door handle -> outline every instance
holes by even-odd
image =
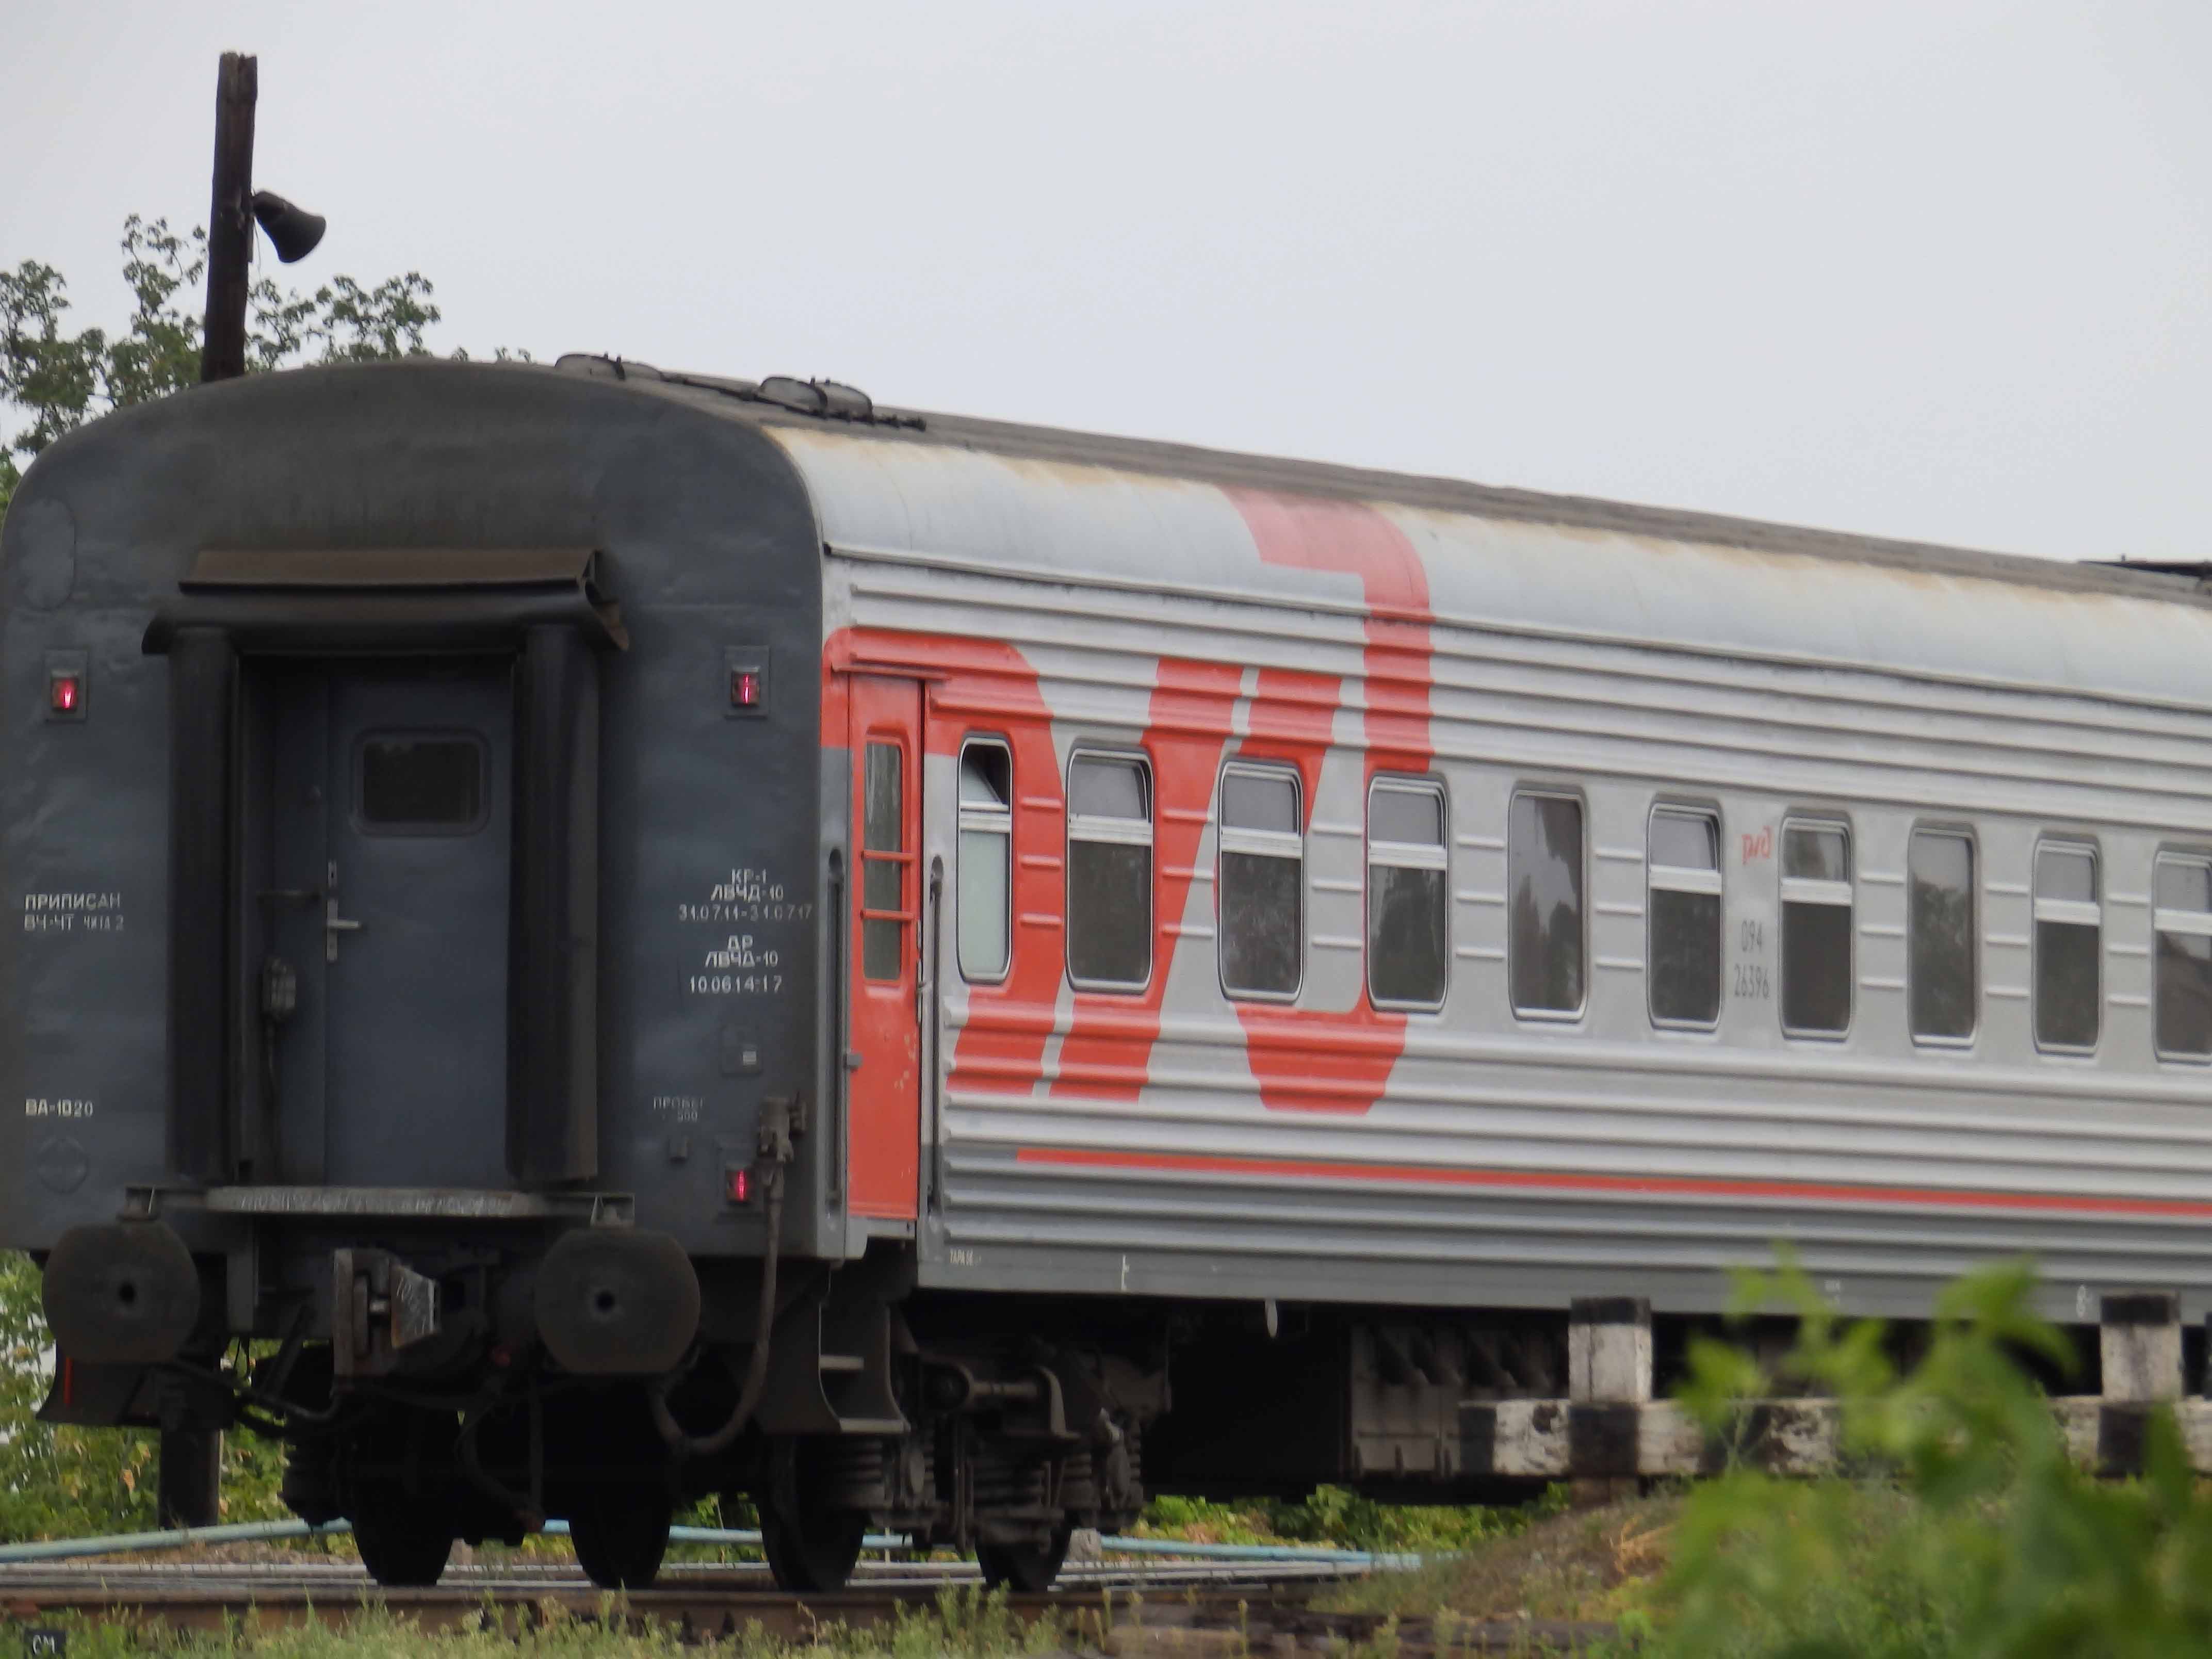
[[[336,963],[338,954],[338,938],[340,933],[362,930],[363,924],[360,921],[342,917],[339,913],[339,902],[334,895],[326,900],[325,920],[325,963]]]

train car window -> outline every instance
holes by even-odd
[[[1508,826],[1509,902],[1509,976],[1513,1010],[1521,1016],[1571,1016],[1581,1013],[1585,996],[1585,957],[1583,807],[1578,797],[1522,791],[1511,799]]]
[[[866,979],[893,981],[902,977],[902,945],[906,917],[903,779],[903,751],[897,744],[872,742],[866,745],[864,771],[862,968]]]
[[[1923,829],[1912,832],[1908,852],[1909,1012],[1911,1033],[1917,1041],[1961,1042],[1972,1037],[1978,1023],[1978,965],[1973,842],[1966,834],[1956,830]]]
[[[1432,1010],[1443,1005],[1449,979],[1446,801],[1443,785],[1428,780],[1377,777],[1370,786],[1368,801],[1367,964],[1370,1000],[1376,1006]]]
[[[2161,853],[2155,862],[2154,921],[2156,947],[2155,1042],[2160,1057],[2201,1060],[2212,1055],[2212,857]]]
[[[2100,1034],[2101,900],[2098,854],[2093,846],[2047,842],[2038,848],[2033,900],[2035,969],[2034,1018],[2036,1042],[2045,1050],[2086,1053],[2094,1049]]]
[[[1721,1002],[1723,947],[1723,887],[1719,860],[1719,825],[1716,813],[1662,805],[1655,809],[1649,829],[1647,910],[1650,1015],[1655,1024],[1710,1029],[1717,1023]]]
[[[487,751],[482,738],[468,733],[386,731],[366,733],[358,744],[356,774],[357,819],[364,832],[389,835],[464,835],[481,827],[485,819]]]
[[[962,977],[974,983],[1002,981],[1009,969],[1011,951],[1012,762],[1009,749],[996,741],[971,739],[961,750],[958,780],[957,925],[958,957]]]
[[[1849,1030],[1852,1005],[1853,946],[1853,890],[1849,830],[1841,823],[1792,823],[1784,824],[1782,878],[1782,1020],[1787,1034],[1828,1037],[1841,1036]]]
[[[1066,873],[1066,960],[1070,981],[1081,988],[1141,991],[1150,980],[1152,942],[1152,779],[1147,763],[1134,757],[1078,754],[1070,762]]]
[[[1232,763],[1224,770],[1221,782],[1217,886],[1219,937],[1218,961],[1222,988],[1231,997],[1294,998],[1301,986],[1303,962],[1304,842],[1300,779],[1295,769]]]

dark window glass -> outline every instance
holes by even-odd
[[[2100,930],[2096,927],[2039,921],[2036,925],[2037,980],[2036,1033],[2039,1044],[2050,1048],[2090,1049],[2096,1045],[2100,1033]]]
[[[1434,1006],[1443,1000],[1449,974],[1445,926],[1445,876],[1443,871],[1378,865],[1370,865],[1368,898],[1370,922],[1370,986],[1371,1000],[1379,1004]]]
[[[2034,900],[2035,931],[2035,1033],[2038,1044],[2047,1048],[2087,1050],[2096,1047],[2100,1026],[2101,915],[2095,851],[2087,847],[2045,846],[2038,851]]]
[[[1140,988],[1148,980],[1151,961],[1151,848],[1114,842],[1074,841],[1070,843],[1068,866],[1068,967],[1073,981],[1124,988]]]
[[[1149,770],[1140,760],[1114,757],[1078,756],[1070,764],[1066,951],[1069,974],[1074,983],[1135,991],[1148,982],[1152,962],[1152,833]]]
[[[1655,1022],[1709,1026],[1717,1022],[1721,997],[1723,944],[1722,881],[1718,864],[1718,824],[1713,814],[1662,809],[1654,813],[1650,827],[1647,924],[1650,939],[1650,1012]]]
[[[1008,750],[994,743],[969,743],[962,750],[959,779],[957,945],[960,969],[964,979],[988,983],[1001,979],[1009,969],[1011,948],[1011,757]]]
[[[2161,854],[2155,866],[2156,993],[2156,1047],[2161,1054],[2190,1057],[2212,1056],[2212,861]]]
[[[902,853],[903,831],[902,750],[896,744],[870,743],[866,747],[863,873],[863,973],[867,979],[896,981],[902,974],[904,866],[898,858],[877,855]]]
[[[1232,766],[1223,775],[1218,847],[1219,957],[1222,988],[1231,995],[1293,996],[1301,984],[1304,884],[1299,782],[1294,773]]]
[[[1513,798],[1509,814],[1510,977],[1512,1004],[1517,1012],[1577,1012],[1583,1007],[1584,993],[1583,807],[1572,798],[1522,793]]]
[[[959,786],[959,803],[962,808],[1011,808],[1011,758],[1008,750],[995,743],[969,743],[962,750]]]
[[[1852,1006],[1853,912],[1849,836],[1841,825],[1784,825],[1782,895],[1782,1016],[1784,1030],[1801,1035],[1839,1036],[1849,1030]]]
[[[1849,1029],[1851,1003],[1851,910],[1849,906],[1785,902],[1784,907],[1783,1014],[1785,1028],[1796,1033],[1839,1034]]]
[[[2193,1056],[2212,1055],[2212,935],[2159,933],[2157,945],[2157,1048],[2161,1054]]]
[[[1444,1000],[1449,979],[1448,856],[1444,836],[1444,798],[1442,786],[1421,781],[1378,780],[1370,786],[1368,811],[1368,981],[1370,1001],[1378,1004],[1436,1008]]]
[[[1653,1019],[1664,1023],[1711,1026],[1718,1020],[1722,981],[1722,902],[1720,895],[1655,890],[1650,896],[1651,960],[1650,1011]]]
[[[1303,865],[1300,860],[1224,851],[1221,855],[1222,982],[1229,993],[1292,995],[1298,990],[1301,976]]]
[[[1971,1037],[1977,1024],[1978,990],[1972,843],[1966,836],[1949,831],[1915,830],[1908,854],[1910,1018],[1915,1037],[1955,1040]]]
[[[359,814],[362,825],[370,830],[430,833],[465,831],[479,826],[484,813],[486,753],[481,740],[470,736],[386,734],[364,738],[361,751]]]

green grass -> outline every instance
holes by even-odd
[[[885,1624],[858,1627],[830,1621],[799,1641],[772,1636],[756,1622],[727,1638],[695,1636],[687,1644],[677,1626],[626,1618],[611,1596],[603,1619],[537,1619],[507,1612],[484,1627],[448,1632],[427,1629],[416,1620],[367,1606],[333,1625],[309,1624],[255,1632],[234,1626],[220,1632],[179,1632],[165,1626],[70,1616],[48,1620],[49,1627],[67,1631],[70,1659],[363,1659],[363,1656],[392,1656],[393,1659],[667,1659],[681,1655],[757,1659],[1016,1659],[1061,1645],[1069,1634],[1056,1620],[1024,1620],[1010,1612],[1005,1595],[969,1589],[942,1591],[934,1605],[902,1609]]]
[[[1335,1486],[1322,1486],[1302,1499],[1224,1503],[1170,1496],[1154,1498],[1133,1530],[1135,1535],[1197,1542],[1328,1547],[1395,1553],[1434,1553],[1465,1550],[1484,1540],[1512,1535],[1540,1516],[1557,1512],[1565,1503],[1564,1488],[1554,1488],[1536,1504],[1521,1507],[1387,1505]]]

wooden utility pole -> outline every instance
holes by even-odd
[[[204,327],[201,379],[205,382],[243,376],[253,222],[252,173],[258,70],[254,56],[223,53],[219,68],[207,264],[207,306]],[[156,1497],[157,1524],[164,1528],[212,1526],[220,1519],[222,1431],[193,1425],[164,1429],[160,1435]]]
[[[164,1429],[159,1436],[156,1504],[158,1528],[205,1528],[219,1522],[222,1434],[219,1430],[199,1428]]]
[[[258,84],[258,60],[249,54],[223,53],[219,70],[212,191],[207,255],[207,299],[201,375],[203,382],[240,376],[246,372],[246,329],[252,234],[252,160]]]

